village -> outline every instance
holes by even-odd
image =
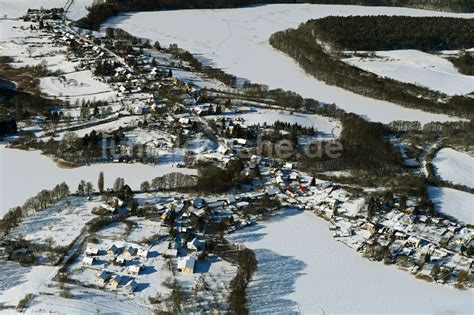
[[[319,179],[299,170],[298,163],[257,153],[257,132],[283,138],[291,134],[284,122],[295,114],[298,119],[287,122],[304,135],[296,138],[296,145],[313,140],[336,140],[341,128],[339,121],[306,113],[294,113],[278,107],[270,101],[257,102],[228,96],[239,93],[237,87],[227,86],[217,79],[194,71],[188,62],[179,58],[184,52],[176,46],[166,48],[134,37],[119,29],[107,29],[104,33],[86,32],[64,21],[61,10],[29,10],[15,29],[32,37],[24,50],[35,50],[63,51],[64,64],[57,75],[48,75],[39,86],[56,93],[55,98],[61,102],[46,115],[18,123],[18,129],[30,132],[42,148],[57,143],[61,145],[75,138],[101,143],[89,153],[73,157],[67,151],[55,158],[85,165],[101,162],[116,163],[170,164],[177,168],[176,173],[143,182],[140,189],[132,189],[122,180],[116,185],[86,192],[69,187],[72,193],[46,209],[28,216],[2,238],[0,250],[0,259],[51,266],[53,271],[34,299],[41,301],[51,295],[60,294],[62,298],[73,298],[84,290],[112,296],[121,301],[135,297],[137,306],[149,310],[183,310],[187,312],[222,311],[227,308],[232,290],[232,281],[244,266],[232,254],[244,252],[244,246],[226,243],[226,236],[259,224],[285,209],[296,209],[310,213],[318,220],[324,220],[335,239],[369,259],[395,265],[421,279],[460,289],[472,288],[474,233],[472,226],[441,216],[432,217],[417,213],[418,199],[403,200],[397,195],[384,196],[382,203],[370,203],[370,193],[355,191],[333,181]],[[178,174],[180,168],[195,169],[202,166],[229,167],[234,163],[242,166],[233,176],[243,183],[240,188],[230,187],[224,192],[203,193],[192,189],[200,179],[195,175]],[[21,135],[8,138],[13,142],[26,143]],[[18,306],[1,303],[0,307],[12,308]]]

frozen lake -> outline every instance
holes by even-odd
[[[474,306],[472,291],[461,291],[418,280],[408,272],[399,270],[394,266],[387,266],[382,263],[369,261],[351,249],[333,239],[326,223],[312,214],[295,210],[286,210],[284,214],[278,215],[270,221],[241,231],[229,237],[231,241],[242,243],[254,250],[257,256],[259,267],[247,291],[250,304],[250,312],[264,314],[272,313],[341,314],[387,314],[471,314]]]
[[[157,40],[164,46],[175,43],[193,53],[199,58],[239,77],[258,83],[266,84],[271,88],[280,88],[296,92],[305,97],[309,97],[329,103],[335,103],[343,109],[359,114],[371,120],[386,123],[395,120],[417,120],[421,122],[456,120],[455,118],[406,108],[387,102],[361,96],[334,86],[330,86],[305,73],[291,58],[271,47],[268,42],[270,35],[278,31],[296,27],[301,23],[313,18],[319,18],[330,15],[382,15],[439,16],[474,17],[474,14],[457,14],[402,8],[297,4],[283,4],[234,9],[210,10],[190,10],[130,13],[113,18],[106,22],[103,27],[120,27],[137,36]]]
[[[196,170],[181,168],[177,168],[170,164],[153,166],[141,164],[96,164],[73,169],[61,168],[49,157],[43,155],[38,151],[26,151],[14,149],[9,149],[0,144],[0,218],[11,208],[22,205],[26,199],[35,195],[43,189],[52,189],[57,184],[64,182],[68,184],[71,191],[76,191],[78,185],[81,180],[91,181],[97,190],[97,183],[99,172],[104,171],[105,187],[112,187],[114,182],[117,177],[123,177],[126,183],[133,189],[139,189],[142,182],[146,180],[150,181],[154,178],[172,172],[181,172],[187,174],[196,174]]]

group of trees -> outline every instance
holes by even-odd
[[[464,52],[458,57],[456,57],[450,58],[451,62],[455,65],[459,72],[466,75],[474,75],[474,53],[468,52]]]
[[[236,77],[223,71],[223,70],[209,66],[204,65],[191,54],[190,52],[178,49],[175,49],[176,52],[175,55],[182,60],[188,62],[192,68],[199,72],[201,72],[212,78],[216,79],[222,82],[228,86],[236,86]]]
[[[332,170],[334,171],[345,170],[358,170],[361,172],[365,172],[371,176],[395,174],[400,173],[403,167],[403,160],[400,153],[396,148],[392,147],[389,141],[385,138],[386,132],[385,127],[380,123],[369,122],[354,114],[344,114],[341,118],[343,128],[339,138],[340,143],[342,148],[340,157],[335,159],[324,154],[320,157],[310,158],[303,156],[301,166],[304,170],[316,172]]]
[[[473,47],[474,43],[474,20],[470,19],[446,17],[421,17],[399,16],[350,16],[346,17],[334,16],[329,16],[321,19],[311,20],[305,23],[303,30],[312,32],[312,36],[332,46],[338,50],[352,50],[373,51],[407,49],[415,49],[425,51],[439,51],[444,50],[467,49]]]
[[[28,216],[30,213],[34,213],[45,209],[69,196],[70,192],[67,184],[63,182],[63,183],[57,185],[51,190],[43,190],[33,197],[27,199],[23,206],[10,209],[4,216],[2,220],[0,220],[0,230],[4,233],[8,233],[11,229],[15,227],[22,221],[24,217]]]
[[[236,159],[229,162],[226,168],[220,168],[212,164],[200,166],[198,169],[198,179],[196,188],[199,192],[218,193],[226,192],[230,187],[238,187],[246,181],[247,179],[242,176],[241,171],[245,168],[242,159]]]
[[[321,36],[317,30],[319,20],[313,20],[303,24],[297,29],[292,29],[275,33],[270,37],[270,43],[273,47],[286,53],[296,60],[304,70],[328,84],[338,86],[356,93],[379,99],[395,102],[405,106],[433,112],[470,117],[474,116],[474,108],[472,98],[459,96],[449,98],[443,94],[414,84],[406,83],[377,75],[350,65],[341,60],[338,52],[329,52],[318,43]],[[467,33],[471,35],[445,37],[441,35],[435,38],[429,37],[444,31],[442,27],[438,28],[435,20],[430,22],[436,32],[421,33],[412,42],[420,46],[439,47],[460,47],[474,43],[472,32]],[[367,30],[384,23],[370,17],[358,17],[359,28],[347,32],[354,33],[372,33]],[[345,17],[335,17],[330,19],[323,19],[327,34],[323,38],[329,37],[331,29],[329,24],[333,22],[337,25],[344,25]],[[391,33],[398,34],[405,28],[396,26],[395,21],[403,25],[403,19],[407,18],[412,25],[418,18],[398,17],[394,22],[388,22],[392,27]],[[454,19],[455,23],[464,25],[464,28],[472,28],[471,24]],[[341,35],[340,43],[352,42]],[[389,42],[394,47],[400,45],[400,41]],[[362,48],[355,44],[348,49]],[[418,37],[426,40],[417,42]],[[363,42],[370,42],[370,36]],[[390,38],[389,36],[378,34],[383,37]],[[408,35],[406,42],[410,42],[410,38]],[[411,35],[414,32],[406,32]],[[420,32],[424,31],[423,27]]]

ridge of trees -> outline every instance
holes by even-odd
[[[305,71],[330,85],[335,85],[356,93],[370,97],[397,103],[407,107],[420,109],[431,112],[467,117],[474,117],[474,102],[472,98],[464,96],[456,96],[450,97],[440,92],[430,90],[424,87],[379,76],[375,74],[350,65],[339,59],[340,52],[328,52],[324,46],[318,43],[321,39],[316,26],[320,20],[311,20],[300,25],[298,29],[291,29],[274,33],[270,39],[270,43],[274,48],[278,49],[292,57]],[[392,19],[384,17],[395,33],[405,29],[397,24],[402,24],[405,18],[412,22],[418,19],[421,24],[427,22],[432,28],[438,30],[419,35],[411,41],[414,48],[418,42],[417,38],[425,38],[420,45],[428,47],[429,39],[443,30],[444,23],[450,23],[451,19],[445,20],[441,18],[439,23],[429,19],[406,17],[396,17]],[[460,48],[474,42],[474,33],[471,29],[468,35],[461,35],[456,39],[447,39],[443,42],[444,34],[438,41],[439,47]],[[363,33],[381,21],[377,17],[357,17],[359,28],[349,33]],[[329,19],[325,18],[325,24],[333,21],[337,24],[345,25],[341,20],[347,19],[343,17],[332,17]],[[472,22],[468,22],[464,19],[453,19],[458,23],[470,26]],[[356,44],[352,46],[344,44],[345,49],[362,48]],[[351,42],[341,35],[340,43]],[[370,35],[362,41],[369,41],[374,37]],[[321,38],[328,38],[330,35],[325,35]],[[398,34],[399,39],[404,37]]]
[[[395,6],[410,7],[443,11],[466,12],[474,12],[474,5],[472,1],[468,0],[461,0],[454,2],[447,0],[440,0],[435,3],[429,3],[423,0],[310,0],[306,1],[300,0],[108,0],[103,3],[96,4],[88,8],[90,14],[78,21],[80,27],[98,30],[101,24],[110,18],[124,12],[143,11],[171,10],[186,9],[208,9],[231,8],[244,7],[254,5],[259,5],[285,3],[301,3],[324,4],[357,5],[380,6]]]
[[[447,17],[426,17],[392,16],[379,15],[381,16],[330,16],[309,21],[300,26],[300,32],[311,32],[311,36],[329,44],[339,50],[360,50],[367,51],[409,49],[415,49],[425,51],[433,51],[463,49],[468,49],[474,47],[474,19],[470,19]]]

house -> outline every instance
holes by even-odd
[[[172,210],[168,208],[168,209],[165,210],[165,211],[160,217],[162,221],[166,221],[170,216],[172,211],[170,211]]]
[[[198,209],[204,208],[203,207],[207,204],[205,200],[201,198],[197,198],[195,199],[194,199],[193,203],[193,207],[194,207]]]
[[[200,241],[199,239],[195,238],[193,240],[187,243],[187,246],[188,250],[193,251],[200,251],[204,250],[205,246],[205,241]]]
[[[249,202],[243,201],[242,202],[238,202],[236,205],[236,207],[240,209],[245,207],[249,206]]]
[[[136,255],[137,253],[137,249],[131,246],[129,247],[128,247],[124,253],[124,256],[127,257],[132,257]]]
[[[85,253],[88,256],[97,256],[99,252],[100,251],[96,248],[87,247]]]
[[[144,249],[138,249],[137,256],[144,258],[147,258],[149,253],[149,251]]]
[[[115,213],[116,208],[113,206],[106,203],[102,203],[101,206],[104,209],[113,213],[114,211]]]
[[[274,187],[269,187],[271,188],[267,188],[267,190],[266,194],[271,197],[273,196],[277,196],[276,195],[281,192],[280,191],[279,189]]]
[[[97,276],[99,280],[102,284],[107,282],[110,278],[111,277],[110,273],[106,271],[103,271],[99,273],[98,272]]]
[[[121,257],[115,257],[114,261],[113,259],[113,264],[119,266],[124,266],[126,262],[125,258]]]
[[[192,256],[188,256],[184,257],[180,257],[178,260],[178,262],[177,267],[178,271],[185,273],[194,273],[194,269],[196,261],[196,257]]]
[[[84,257],[82,261],[83,265],[87,265],[92,266],[94,263],[95,259],[96,258],[87,256],[85,257]]]
[[[118,247],[114,244],[112,244],[107,250],[107,255],[111,256],[118,255],[120,252],[120,248]]]
[[[133,279],[126,283],[127,284],[123,287],[130,293],[133,293],[138,286],[138,283],[134,280]]]
[[[115,275],[108,281],[110,282],[108,282],[111,287],[116,288],[119,286],[122,279],[120,275]]]
[[[141,264],[137,265],[133,265],[128,268],[128,271],[130,274],[139,275],[140,273],[144,268],[145,267]]]

